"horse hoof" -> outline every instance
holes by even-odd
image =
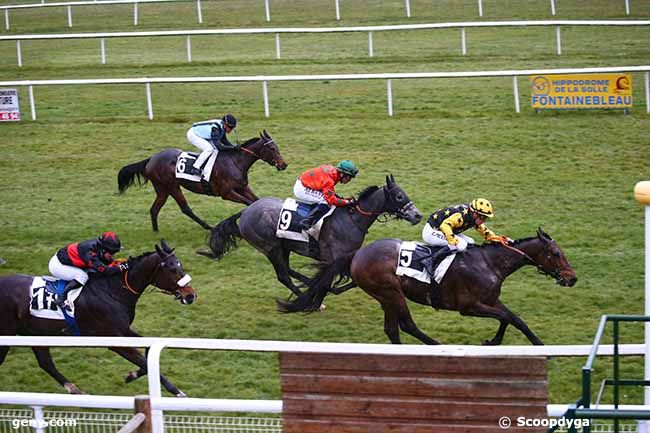
[[[183,392],[179,390],[179,391],[175,396],[175,397],[182,398],[187,398],[188,396]]]
[[[325,310],[327,308],[325,304],[321,304],[317,311],[321,312]]]
[[[125,377],[125,383],[129,383],[137,379],[138,379],[139,376],[138,376],[137,372],[133,371],[130,371]]]
[[[80,390],[75,384],[71,383],[66,383],[63,387],[67,390],[69,394],[81,395],[85,395],[86,393]]]

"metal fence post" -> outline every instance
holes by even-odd
[[[8,30],[10,29],[9,20],[9,10],[7,9],[6,8],[4,12],[5,18],[5,29]]]
[[[461,38],[462,54],[463,56],[467,55],[466,42],[466,30],[464,26],[462,29],[461,27]]]
[[[150,82],[146,82],[146,92],[147,102],[148,116],[149,120],[153,120],[153,113],[152,104],[151,91]]]
[[[405,0],[406,14],[406,15],[409,19],[411,17],[410,0]]]
[[[147,355],[147,372],[149,392],[149,396],[151,400],[157,400],[161,398],[160,371],[160,355],[166,344],[158,342],[151,345]],[[151,410],[152,430],[153,433],[164,433],[164,427],[163,410]]]
[[[29,84],[28,88],[29,100],[30,104],[31,114],[32,120],[36,120],[36,114],[34,100],[33,90],[33,86]]]
[[[373,41],[373,37],[372,32],[368,32],[368,45],[369,57],[373,57],[374,55]]]
[[[44,427],[45,421],[43,414],[43,407],[41,406],[30,406],[33,410],[33,418],[35,422],[34,433],[45,433]]]
[[[516,76],[513,76],[513,87],[514,97],[515,107],[516,113],[520,113],[520,105],[518,87],[518,76],[514,75]]]
[[[134,26],[137,26],[138,24],[139,17],[138,16],[138,4],[136,1],[134,4]]]
[[[17,53],[17,62],[19,67],[22,67],[22,61],[21,44],[20,40],[18,40],[16,41]]]
[[[339,0],[335,0],[336,19],[338,22],[340,19],[340,13]]]
[[[276,44],[276,59],[280,60],[281,56],[280,35],[279,33],[278,33],[277,32],[275,36]]]
[[[269,117],[270,116],[269,109],[268,94],[267,81],[263,81],[263,97],[264,109],[265,117]]]
[[[630,15],[630,7],[629,0],[625,0],[626,15]]]
[[[392,80],[388,79],[390,80],[387,80],[387,91],[388,111],[388,115],[392,117],[393,115],[393,107],[392,86]]]
[[[551,6],[551,11],[553,16],[557,15],[556,14],[555,0],[550,0]]]
[[[482,17],[483,17],[483,9],[482,0],[478,0],[478,6],[479,16]]]
[[[558,56],[562,54],[561,43],[561,33],[560,26],[557,26],[556,29],[556,40],[557,54]]]
[[[270,11],[269,0],[265,0],[265,5],[266,21],[269,22],[271,21],[270,15]]]
[[[72,13],[71,6],[67,6],[67,11],[68,27],[72,27]]]
[[[105,38],[101,38],[100,41],[101,58],[101,62],[102,64],[106,64],[105,44]]]
[[[188,62],[192,62],[191,45],[190,34],[186,35],[186,42],[187,60]]]
[[[202,12],[201,4],[201,0],[197,0],[197,13],[198,23],[201,24],[203,23]]]
[[[646,108],[646,112],[650,114],[650,72],[645,72],[645,88]],[[648,312],[645,313],[648,314]]]

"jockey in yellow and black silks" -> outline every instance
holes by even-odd
[[[446,207],[438,210],[431,214],[422,232],[423,239],[428,245],[444,247],[422,262],[431,274],[439,261],[452,252],[463,252],[469,244],[474,244],[475,240],[461,233],[473,227],[477,231],[487,240],[499,238],[494,232],[487,227],[485,220],[494,216],[493,205],[485,198],[476,198],[469,203]]]

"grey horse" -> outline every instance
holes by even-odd
[[[422,215],[403,190],[395,181],[394,176],[386,176],[386,183],[383,187],[371,186],[362,191],[353,206],[337,208],[325,221],[321,230],[318,244],[276,238],[276,227],[283,203],[282,199],[269,197],[261,199],[251,204],[245,209],[221,222],[213,229],[208,243],[213,254],[201,253],[220,260],[231,248],[236,247],[236,238],[243,238],[267,257],[273,266],[278,280],[296,295],[301,293],[299,287],[294,284],[292,277],[305,284],[309,283],[312,279],[290,268],[289,257],[291,252],[318,260],[328,262],[360,248],[370,226],[383,214],[388,214],[415,224],[421,221]]]

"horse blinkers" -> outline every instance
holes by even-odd
[[[260,136],[263,141],[262,148],[260,155],[260,159],[261,159],[268,164],[273,166],[279,171],[285,170],[288,165],[283,159],[276,144],[272,138],[265,129]],[[270,153],[270,157],[265,155]]]
[[[572,287],[577,281],[575,270],[571,266],[562,251],[553,239],[540,228],[538,230],[538,238],[542,241],[543,245],[541,253],[543,264],[535,263],[539,272],[545,274],[554,278],[559,285]],[[552,270],[546,268],[551,266]]]

